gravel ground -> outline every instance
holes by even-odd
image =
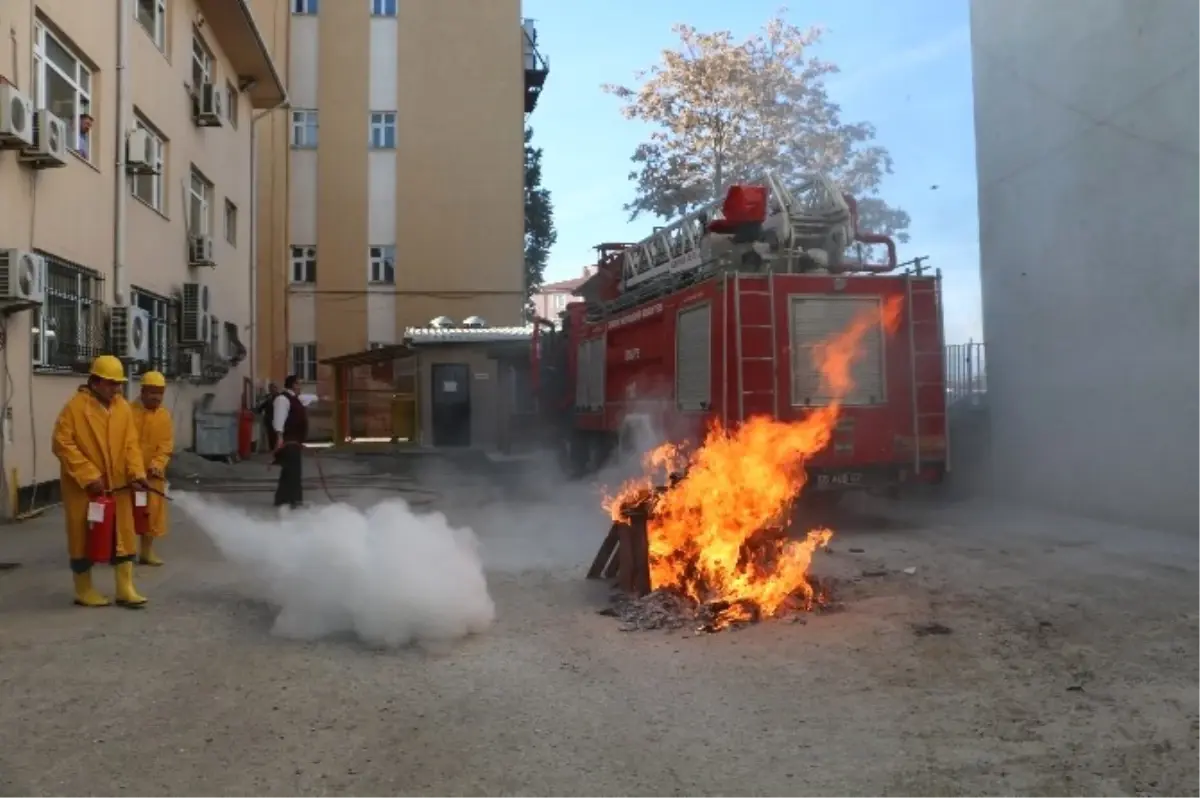
[[[243,575],[224,565],[201,534],[182,518],[163,548],[166,568],[139,570],[140,586],[153,603],[145,612],[70,607],[59,514],[0,530],[0,558],[24,563],[0,576],[0,789],[3,794],[449,794],[796,794],[1197,795],[1197,540],[994,507],[920,504],[862,506],[840,519],[831,554],[817,557],[818,572],[846,579],[840,612],[713,635],[657,631],[624,633],[615,619],[601,615],[608,587],[580,578],[603,535],[603,521],[575,487],[517,505],[496,503],[507,492],[464,481],[440,501],[452,518],[473,523],[486,544],[499,621],[483,636],[438,649],[373,652],[347,639],[302,644],[269,637],[270,609],[240,597]],[[245,493],[236,500],[260,505],[266,498]],[[918,634],[934,622],[947,634]]]

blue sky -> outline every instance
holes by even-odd
[[[807,0],[793,3],[787,17],[800,26],[821,25],[828,30],[816,53],[840,66],[843,72],[829,83],[831,96],[843,106],[844,119],[871,121],[895,160],[895,173],[884,182],[884,197],[912,214],[911,241],[901,247],[902,260],[925,254],[945,275],[947,343],[981,339],[978,268],[978,234],[967,0]],[[540,49],[550,62],[550,77],[531,120],[537,144],[544,149],[544,185],[552,191],[559,237],[545,274],[548,282],[575,276],[593,260],[591,248],[602,241],[638,240],[656,221],[645,216],[630,224],[621,206],[633,197],[629,158],[645,132],[638,124],[621,119],[618,100],[601,92],[601,83],[632,84],[634,72],[656,62],[661,51],[677,42],[670,29],[675,22],[686,22],[704,30],[731,30],[740,38],[760,27],[781,4],[766,0],[525,0],[523,13],[537,21]]]

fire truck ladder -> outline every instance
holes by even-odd
[[[790,190],[775,173],[767,172],[759,182],[769,189],[767,218],[763,228],[773,236],[777,257],[786,263],[780,271],[793,272],[801,256],[821,251],[829,266],[836,266],[853,238],[851,215],[848,203],[829,178],[819,174],[805,176]],[[695,271],[703,273],[716,268],[709,244],[708,223],[723,217],[721,200],[694,211],[627,248],[623,253],[621,287],[626,292],[649,283]]]
[[[922,465],[922,419],[942,418],[944,427],[948,422],[945,405],[940,412],[923,412],[918,402],[922,389],[931,388],[943,389],[944,383],[942,378],[945,373],[941,297],[941,273],[938,269],[933,280],[923,279],[915,282],[911,270],[905,274],[906,283],[908,322],[907,329],[910,359],[914,474],[920,473]],[[914,310],[914,299],[926,297],[937,307],[937,314],[917,319]],[[927,381],[919,382],[918,378],[924,374],[935,374],[939,377],[933,382]],[[945,438],[947,471],[949,466],[948,437]],[[925,329],[932,325],[936,328],[931,336]]]
[[[757,287],[750,289],[743,288],[743,276],[735,273],[731,275],[733,287],[737,405],[737,422],[746,421],[746,397],[769,397],[773,419],[779,417],[777,382],[779,373],[776,358],[776,327],[775,323],[774,278],[767,274],[765,290]],[[768,362],[770,375],[769,389],[747,390],[746,363]],[[769,338],[766,354],[745,355],[744,346],[745,333],[752,330],[766,330]],[[753,319],[754,315],[747,313],[747,305],[760,304],[760,300],[746,298],[765,297],[768,304],[767,323],[749,323],[747,317]],[[763,278],[748,278],[758,282]],[[748,335],[757,337],[755,332]],[[755,401],[756,407],[762,403]]]

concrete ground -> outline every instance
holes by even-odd
[[[59,514],[0,529],[0,560],[20,560],[23,568],[0,573],[0,787],[3,794],[425,794],[771,794],[1197,795],[1197,540],[994,507],[919,503],[863,506],[839,519],[832,554],[818,557],[816,570],[846,577],[844,611],[715,635],[620,631],[614,619],[598,615],[607,589],[580,576],[605,531],[591,497],[580,485],[540,491],[481,471],[422,465],[391,481],[359,463],[330,470],[337,498],[379,496],[433,482],[446,490],[437,503],[455,519],[472,522],[485,543],[499,620],[485,635],[434,650],[373,651],[346,639],[303,644],[270,637],[271,609],[241,597],[245,575],[223,564],[208,541],[183,517],[164,546],[165,569],[139,569],[140,586],[153,603],[142,612],[72,608]],[[227,497],[250,505],[266,503],[264,495],[245,492]],[[917,635],[930,622],[944,625],[947,634]]]

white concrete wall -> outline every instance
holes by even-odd
[[[291,15],[289,61],[288,90],[292,108],[312,109],[317,107],[317,100],[319,65],[318,58],[319,33],[318,20],[315,16]]]
[[[316,342],[315,299],[311,286],[291,286],[290,246],[313,246],[317,244],[317,151],[313,149],[292,149],[290,153],[290,184],[288,200],[290,231],[287,278],[289,282],[287,313],[287,333],[289,358],[291,345]],[[317,17],[292,14],[289,59],[289,95],[293,109],[317,109],[319,77],[319,26]],[[319,271],[321,253],[318,246],[317,255]]]
[[[368,173],[369,211],[368,234],[370,246],[396,245],[396,194],[397,156],[394,150],[368,151],[369,168]],[[372,111],[397,111],[398,47],[397,18],[375,17],[370,22],[370,58],[369,103]],[[370,286],[367,301],[368,342],[389,344],[396,342],[396,304],[393,286]],[[363,263],[364,279],[367,279],[368,264]]]
[[[317,167],[317,155],[315,150],[309,149],[291,150],[290,156],[291,165],[289,205],[292,245],[303,246],[312,246],[316,244],[317,219],[316,215]]]
[[[397,18],[373,17],[370,22],[370,64],[369,95],[370,109],[374,111],[397,111],[398,45]]]
[[[289,345],[316,342],[315,303],[315,297],[311,287],[295,287],[289,295],[288,314],[288,335]]]
[[[1197,532],[1198,252],[1198,33],[1200,14],[1193,0],[971,0],[980,216],[981,270],[997,490],[1064,509]]]

